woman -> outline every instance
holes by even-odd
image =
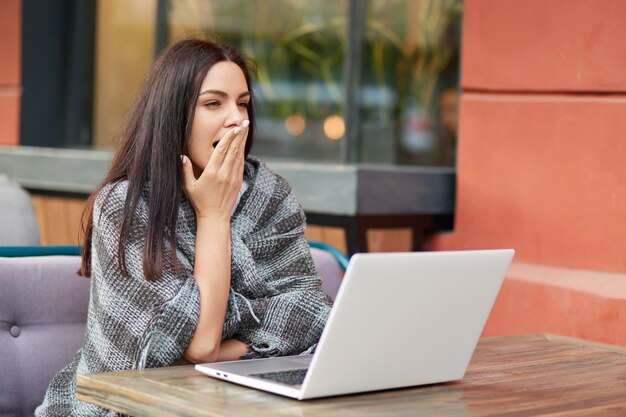
[[[305,216],[285,180],[272,173],[263,163],[248,154],[253,141],[254,117],[250,74],[244,57],[229,47],[209,41],[187,40],[173,45],[156,61],[136,101],[109,172],[99,190],[91,198],[80,274],[91,277],[91,292],[84,344],[72,363],[54,377],[36,416],[103,415],[114,413],[74,399],[76,374],[171,365],[182,357],[191,363],[297,354],[311,350],[319,338],[332,303],[322,291],[304,234]]]

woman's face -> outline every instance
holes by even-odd
[[[192,163],[196,177],[200,175],[206,166],[216,145],[226,132],[235,127],[241,125],[243,121],[248,119],[248,104],[250,100],[250,95],[244,74],[237,64],[225,60],[212,66],[206,75],[202,83],[195,111],[194,119],[188,144],[188,155]]]

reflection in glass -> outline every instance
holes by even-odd
[[[369,0],[367,8],[363,43],[362,82],[360,97],[360,160],[368,162],[397,164],[453,166],[455,161],[457,126],[457,112],[460,30],[462,7],[462,0]]]
[[[170,42],[192,35],[217,37],[228,42],[251,57],[257,65],[257,75],[253,89],[256,94],[259,138],[255,145],[254,154],[273,158],[284,158],[338,162],[340,157],[341,140],[345,131],[335,119],[331,119],[331,137],[325,134],[327,117],[342,115],[344,99],[343,72],[347,28],[346,21],[347,0],[269,0],[254,2],[239,0],[173,0],[170,4]]]
[[[454,166],[456,149],[460,34],[462,0],[272,0],[257,1],[237,0],[98,0],[98,21],[94,127],[96,148],[113,146],[126,109],[135,93],[151,59],[157,4],[165,5],[169,44],[186,37],[212,37],[229,42],[252,58],[258,67],[253,89],[257,97],[258,133],[254,152],[262,157],[345,163],[348,137],[356,138],[356,162],[411,165]],[[360,63],[350,62],[360,73],[345,74],[347,55],[348,39],[355,39]],[[358,83],[354,105],[358,112],[345,108],[347,81]],[[360,15],[356,22],[349,6],[364,7],[365,19]],[[136,12],[143,5],[145,13]]]
[[[115,147],[125,119],[125,114],[142,81],[152,62],[155,26],[156,0],[97,0],[96,25],[94,105],[92,147],[99,149],[109,149]]]

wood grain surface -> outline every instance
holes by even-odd
[[[194,370],[192,366],[181,366],[157,369],[84,375],[77,378],[77,398],[135,416],[304,416],[308,417],[337,416],[501,416],[506,417],[529,416],[626,416],[626,348],[612,346],[546,334],[529,334],[481,339],[464,379],[458,382],[304,401],[298,401],[254,390],[207,377]]]

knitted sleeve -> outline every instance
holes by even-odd
[[[123,209],[127,191],[127,183],[123,182],[109,189],[105,188],[96,201],[93,219],[94,223],[92,242],[92,287],[90,311],[87,332],[99,341],[98,356],[102,359],[103,351],[109,356],[97,362],[108,370],[135,369],[170,365],[181,357],[195,331],[199,310],[198,290],[194,279],[192,263],[178,251],[179,268],[175,268],[171,253],[164,253],[163,277],[150,281],[145,279],[143,267],[145,232],[148,226],[147,203],[144,198],[140,199],[125,246],[125,263],[129,276],[124,278],[119,267],[118,256],[119,231],[121,227]]]
[[[54,377],[46,393],[43,404],[38,407],[35,414],[39,416],[116,416],[116,413],[75,399],[76,375],[97,372],[134,369],[170,365],[181,356],[195,330],[199,308],[199,301],[190,263],[185,263],[185,257],[179,257],[183,267],[175,272],[170,259],[166,260],[163,278],[153,281],[145,280],[142,267],[144,237],[147,221],[145,201],[140,202],[134,224],[125,246],[126,263],[129,277],[123,277],[118,264],[118,245],[127,183],[105,186],[97,197],[94,207],[93,220],[90,299],[84,342],[74,360]]]
[[[232,336],[249,343],[250,351],[245,357],[253,358],[299,354],[311,348],[317,343],[326,322],[332,303],[331,298],[321,291],[321,281],[316,272],[309,246],[304,234],[305,226],[305,215],[286,182],[278,176],[270,197],[260,204],[247,200],[246,205],[263,211],[263,203],[272,208],[272,214],[264,217],[253,232],[242,236],[236,232],[236,224],[232,235],[233,255],[231,294],[225,329],[229,328],[229,320],[239,322]],[[241,216],[245,217],[245,208]]]

